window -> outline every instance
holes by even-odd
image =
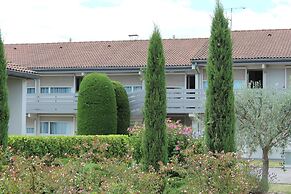
[[[125,89],[127,93],[130,93],[142,90],[142,86],[141,85],[137,85],[131,86],[133,85],[126,85],[128,86],[124,86],[124,90]]]
[[[40,134],[48,134],[49,130],[49,122],[41,122],[40,125]]]
[[[261,70],[249,70],[248,73],[248,78],[249,78],[248,80],[250,87],[254,87],[256,85],[254,84],[259,84],[262,89],[263,87],[263,71]]]
[[[71,93],[71,87],[51,87],[50,89],[50,93]]]
[[[26,129],[26,133],[29,134],[34,134],[34,128],[28,127]]]
[[[203,80],[203,89],[207,89],[208,87],[208,80]]]
[[[195,89],[195,75],[187,75],[187,79],[186,88],[189,89]]]
[[[83,77],[76,77],[76,92],[78,92],[80,88],[80,85],[83,79]]]
[[[53,93],[51,94],[62,93],[70,93],[72,92],[72,88],[70,87],[41,87],[40,92],[46,94]]]
[[[35,88],[33,87],[28,87],[27,90],[27,94],[35,94]]]
[[[49,93],[49,87],[41,87],[40,90],[41,93]]]
[[[246,84],[245,85],[245,80],[234,80],[234,81],[233,85],[234,83],[233,88],[236,89],[240,89],[244,88]]]
[[[51,121],[49,122],[41,122],[40,127],[40,134],[47,135],[64,135],[68,133],[70,127],[70,123],[68,122],[56,121],[58,122]]]

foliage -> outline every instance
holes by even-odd
[[[117,112],[115,94],[111,80],[104,74],[90,73],[82,80],[80,87],[78,99],[77,126],[79,135],[93,135],[100,134],[98,135],[109,134],[117,134]]]
[[[116,81],[112,81],[115,92],[117,109],[117,134],[128,134],[128,132],[127,130],[130,125],[130,111],[128,95],[127,95],[126,91],[121,83]]]
[[[213,21],[212,19],[211,35],[209,41],[209,48],[207,66],[207,75],[208,83],[205,115],[206,116],[205,123],[205,131],[206,129],[205,137],[207,146],[209,150],[214,152],[216,151],[235,152],[235,124],[234,101],[233,86],[232,63],[232,48],[231,33],[228,27],[228,19],[224,17],[223,8],[219,1],[217,1]]]
[[[142,160],[145,170],[152,166],[156,169],[159,167],[158,162],[160,161],[166,163],[168,159],[167,144],[166,126],[165,122],[166,118],[166,97],[165,74],[165,69],[164,71],[165,61],[163,47],[161,36],[159,30],[157,26],[155,26],[154,30],[149,42],[147,65],[145,73],[145,84],[146,92],[145,97],[144,114],[145,130],[143,134],[142,145]]]
[[[184,156],[180,152],[188,147],[192,147],[191,146],[195,147],[195,152],[196,154],[200,154],[204,153],[205,149],[203,138],[194,138],[192,135],[192,128],[185,126],[182,125],[180,121],[175,121],[168,119],[167,118],[166,125],[166,129],[168,140],[168,155],[169,157],[173,157],[175,155],[180,155],[180,159]],[[129,131],[130,139],[129,137],[130,144],[133,149],[133,158],[138,164],[141,160],[142,154],[141,146],[142,140],[142,135],[145,129],[144,130],[144,125],[136,125],[130,128],[129,127]]]
[[[268,156],[272,148],[277,147],[286,147],[288,140],[291,135],[291,92],[287,90],[254,88],[254,89],[247,88],[237,93],[236,99],[236,112],[238,124],[237,129],[238,142],[241,148],[241,149],[253,152],[260,148],[263,152],[263,166],[262,181],[266,182],[262,184],[267,184],[268,180],[268,176],[269,160]]]
[[[95,147],[78,157],[72,157],[65,161],[61,159],[55,159],[48,155],[41,157],[24,157],[20,155],[14,155],[9,158],[8,165],[4,166],[0,173],[0,188],[3,193],[109,193],[247,193],[255,187],[256,179],[249,174],[251,170],[248,166],[247,162],[242,161],[231,153],[214,155],[210,153],[208,154],[195,154],[191,147],[183,151],[186,156],[183,161],[179,161],[175,156],[169,164],[164,165],[160,163],[161,166],[159,171],[150,168],[148,172],[143,172],[142,166],[133,164],[130,155],[114,158],[105,158],[106,146],[97,142]],[[97,153],[92,151],[98,147],[102,151]]]
[[[4,46],[1,37],[1,33],[0,35],[0,146],[4,146],[3,147],[5,150],[7,146],[8,130],[9,114],[8,101],[8,95],[7,76],[6,62],[5,55]]]
[[[8,144],[12,148],[14,153],[20,153],[25,156],[35,156],[42,157],[48,154],[54,157],[65,157],[71,155],[79,155],[86,152],[94,146],[94,142],[99,141],[107,145],[106,155],[107,157],[122,156],[127,154],[129,149],[129,140],[128,136],[122,135],[108,135],[104,136],[100,135],[98,136],[9,136]]]

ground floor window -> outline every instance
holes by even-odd
[[[70,124],[69,122],[57,121],[42,121],[40,124],[40,134],[45,135],[65,135],[69,133],[70,128]]]
[[[140,85],[125,85],[124,87],[127,93],[132,93],[133,92],[142,90],[142,86]]]
[[[35,94],[35,88],[33,87],[27,87],[27,94]]]
[[[30,127],[27,127],[26,129],[26,133],[29,134],[34,134],[34,128]]]

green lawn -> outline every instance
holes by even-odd
[[[291,194],[291,185],[287,184],[270,184],[269,192],[278,192],[286,194]]]
[[[283,161],[279,160],[270,160],[269,163],[269,167],[271,168],[278,167],[282,167],[281,162]],[[254,160],[250,162],[251,164],[255,166],[262,167],[262,161],[260,160]]]

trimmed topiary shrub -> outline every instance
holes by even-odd
[[[77,133],[80,135],[85,135],[108,134],[116,134],[117,130],[117,115],[116,100],[113,85],[111,81],[105,74],[92,73],[86,76],[85,76],[80,86],[78,101],[77,122]]]
[[[126,91],[121,83],[116,81],[112,81],[114,87],[116,99],[117,111],[117,134],[128,134],[128,132],[127,130],[130,125],[130,110],[128,96],[126,92]]]

